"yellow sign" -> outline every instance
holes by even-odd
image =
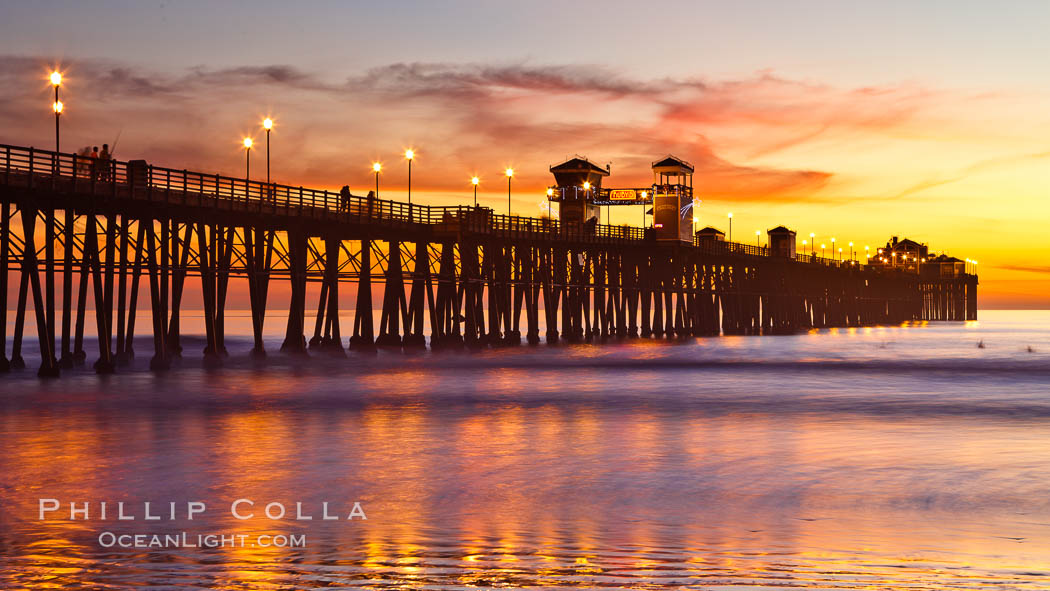
[[[636,192],[632,189],[612,189],[609,194],[609,201],[632,201],[636,200]]]

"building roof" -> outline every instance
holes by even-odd
[[[698,231],[697,230],[697,234],[711,235],[716,234],[725,236],[725,233],[721,231],[716,228],[708,226]]]
[[[916,241],[906,238],[893,243],[887,246],[892,249],[903,248],[920,248],[924,245]]]
[[[768,234],[790,234],[794,235],[796,232],[787,228],[787,227],[781,225],[767,231]]]
[[[674,168],[690,174],[694,172],[694,168],[693,165],[673,155],[669,154],[663,158],[652,163],[652,169],[663,168]]]
[[[942,254],[938,256],[926,260],[931,263],[963,263],[966,261],[953,257],[946,255]]]
[[[575,155],[559,164],[553,165],[549,168],[550,172],[586,172],[599,174],[603,176],[607,176],[611,173],[607,168],[601,167],[583,156]]]

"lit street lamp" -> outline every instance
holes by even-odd
[[[408,162],[408,181],[407,185],[408,203],[411,207],[411,174],[412,162],[414,158],[414,151],[411,149],[407,149],[404,154],[405,158]]]
[[[477,191],[480,180],[478,176],[472,176],[471,182],[473,186],[474,194],[474,207],[477,208]]]
[[[810,243],[811,255],[815,254],[815,233],[811,232],[810,237]]]
[[[55,114],[55,129],[56,145],[55,149],[56,155],[60,150],[60,116],[63,109],[63,105],[59,98],[59,87],[62,81],[62,76],[58,71],[53,71],[50,76],[50,81],[54,88],[54,97],[53,110]]]
[[[508,168],[504,171],[507,178],[508,186],[508,216],[512,215],[511,214],[511,180],[515,171],[512,168]]]
[[[825,254],[825,250],[826,246],[825,243],[823,243],[821,244],[822,252],[822,258],[824,258]]]
[[[246,181],[250,179],[250,151],[252,147],[253,143],[252,139],[246,136],[243,141],[244,146],[246,151]]]
[[[554,192],[554,188],[547,188],[546,192],[548,203],[548,219],[553,219],[552,212],[552,205],[551,207],[552,197]]]
[[[268,117],[261,123],[266,132],[266,156],[267,184],[269,185],[271,181],[270,170],[270,135],[273,124],[273,120]]]
[[[372,168],[375,174],[375,196],[378,200],[379,196],[379,175],[381,171],[382,167],[381,163],[377,162],[373,162]]]
[[[760,239],[761,233],[760,229],[755,231],[756,239],[756,246],[761,247]]]
[[[733,213],[729,211],[728,215],[729,223],[729,242],[732,243],[732,225]]]

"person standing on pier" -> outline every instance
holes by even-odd
[[[350,208],[351,194],[350,190],[348,185],[345,185],[341,188],[340,193],[339,210],[342,211],[348,212]]]
[[[103,144],[102,151],[98,154],[98,158],[97,162],[99,167],[101,180],[106,181],[111,180],[111,156],[108,144]]]
[[[97,146],[93,146],[89,155],[90,160],[89,161],[90,170],[92,180],[98,180],[99,172],[98,164],[99,154],[99,150]]]

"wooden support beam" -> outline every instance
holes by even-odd
[[[370,352],[375,350],[372,309],[371,256],[372,241],[368,237],[361,239],[360,258],[360,265],[355,313],[354,331],[349,343],[350,350]]]
[[[285,338],[281,347],[282,351],[294,353],[306,353],[305,324],[305,307],[307,272],[306,266],[307,252],[307,237],[303,231],[296,229],[288,232],[289,259],[291,291],[290,306]]]
[[[11,363],[7,355],[7,320],[11,238],[10,231],[10,203],[4,199],[0,204],[0,373],[10,371]]]
[[[57,377],[60,372],[48,334],[47,316],[41,283],[38,271],[38,258],[36,253],[35,230],[37,210],[23,206],[21,212],[24,246],[22,268],[23,277],[28,277],[28,282],[32,290],[37,327],[41,358],[41,365],[37,376],[44,377]],[[24,306],[20,306],[20,314],[24,317]]]

